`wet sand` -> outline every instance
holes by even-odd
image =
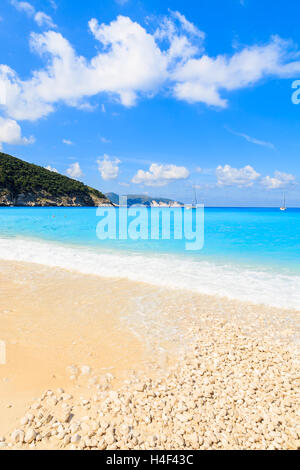
[[[55,390],[62,387],[78,401],[83,394],[91,395],[96,386],[105,393],[110,389],[119,390],[135,370],[138,376],[155,380],[172,370],[194,347],[199,338],[199,331],[209,339],[214,337],[216,324],[225,324],[233,328],[238,326],[242,335],[250,340],[267,341],[269,345],[288,352],[295,362],[298,356],[299,338],[299,312],[254,305],[215,297],[203,296],[184,291],[168,290],[119,279],[106,279],[38,265],[0,261],[0,339],[6,343],[7,363],[0,366],[0,435],[8,436],[13,430],[20,427],[20,420],[28,406],[49,390]],[[43,448],[47,447],[44,441],[33,445]]]
[[[168,360],[166,352],[178,349],[174,337],[179,327],[169,319],[163,324],[159,318],[144,318],[148,311],[142,308],[143,298],[152,298],[155,294],[150,286],[140,285],[122,280],[111,280],[35,265],[0,261],[0,340],[6,343],[7,364],[0,366],[0,382],[1,386],[0,399],[0,436],[12,428],[28,402],[44,390],[53,387],[67,387],[74,392],[74,384],[67,370],[69,366],[89,366],[96,374],[114,373],[115,385],[124,379],[127,373],[133,369],[146,370],[155,350],[155,360],[163,365]],[[173,334],[173,344],[168,340]]]

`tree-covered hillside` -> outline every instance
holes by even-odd
[[[89,187],[78,181],[48,170],[42,167],[24,161],[6,154],[0,152],[0,197],[6,195],[9,201],[13,201],[12,205],[18,205],[18,198],[21,194],[23,199],[27,197],[31,198],[35,195],[39,199],[43,198],[50,201],[50,205],[53,205],[50,200],[58,200],[62,197],[62,201],[69,201],[78,198],[82,200],[78,205],[96,205],[94,200],[99,200],[107,201],[106,197],[99,191]],[[38,200],[36,205],[47,205],[46,203],[40,204]],[[74,204],[68,203],[65,205],[76,205],[76,201]],[[65,204],[56,204],[60,206]],[[4,205],[11,205],[6,203]],[[34,203],[29,205],[35,205]]]

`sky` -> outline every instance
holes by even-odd
[[[0,0],[0,143],[1,151],[77,179],[104,192],[115,192],[119,194],[148,194],[154,197],[168,197],[184,202],[192,202],[195,186],[198,201],[210,206],[280,206],[284,192],[289,206],[300,207],[300,172],[299,153],[300,131],[300,41],[299,17],[300,6],[298,1],[240,0],[140,0],[91,0],[87,2],[63,0]]]

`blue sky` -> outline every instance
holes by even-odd
[[[198,199],[208,205],[279,205],[285,190],[289,205],[300,206],[300,165],[299,160],[300,106],[292,103],[292,83],[300,77],[300,57],[299,2],[244,0],[155,1],[113,0],[90,0],[86,2],[63,0],[1,0],[0,13],[0,138],[2,151],[79,179],[105,192],[138,193],[169,197],[185,202],[193,198],[193,185],[197,187]]]

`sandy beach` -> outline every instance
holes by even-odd
[[[201,458],[200,450],[300,450],[300,172],[299,153],[300,57],[299,1],[254,2],[249,0],[168,2],[118,0],[60,1],[2,0],[0,20],[0,451],[45,450],[97,451],[104,464],[142,465],[197,464]]]
[[[195,294],[185,291],[161,289],[146,284],[117,279],[107,279],[34,264],[0,261],[0,295],[1,338],[6,344],[7,363],[0,366],[1,393],[0,398],[0,444],[2,449],[23,448],[120,449],[220,449],[296,449],[300,447],[299,390],[299,311],[279,309]]]

